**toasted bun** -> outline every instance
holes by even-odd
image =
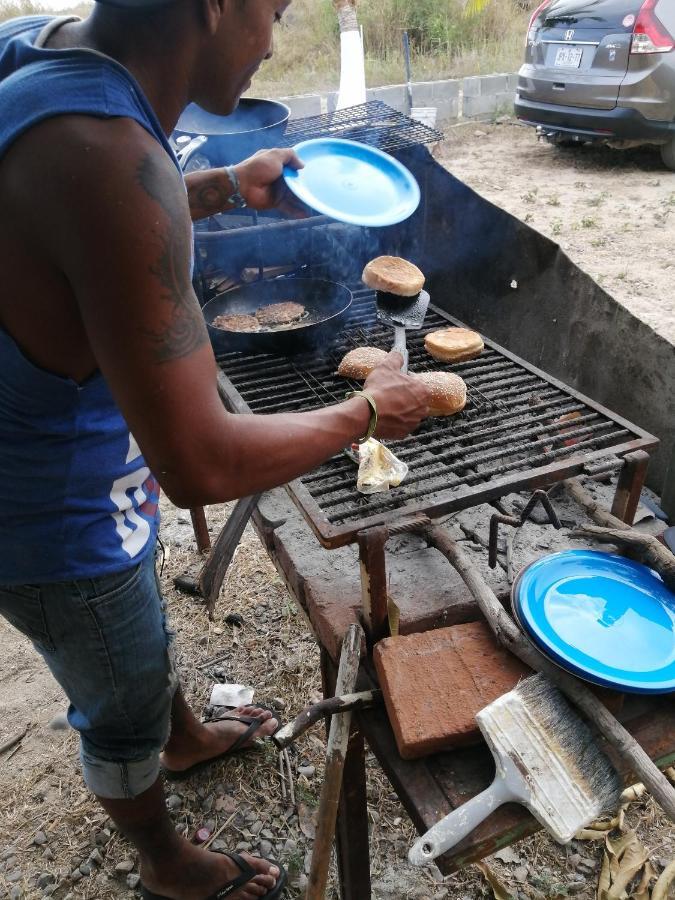
[[[451,327],[432,332],[425,336],[425,349],[434,359],[444,362],[453,363],[466,361],[478,357],[484,348],[484,343],[480,335],[474,331],[459,327]]]
[[[347,353],[342,360],[338,368],[338,374],[344,377],[362,381],[366,379],[371,372],[387,358],[388,354],[383,350],[373,347],[359,347]]]
[[[364,284],[373,289],[387,292],[406,297],[417,296],[424,286],[425,276],[417,266],[401,258],[389,256],[382,256],[373,260],[366,265],[362,277]]]
[[[456,414],[463,410],[466,404],[467,395],[466,384],[460,377],[452,373],[436,371],[417,374],[413,376],[424,382],[431,392],[431,396],[429,408],[429,416],[447,416]]]

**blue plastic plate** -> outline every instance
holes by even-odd
[[[343,139],[320,138],[301,142],[293,148],[305,165],[302,170],[284,169],[284,178],[290,190],[301,200],[316,211],[340,221],[361,226],[376,227],[392,225],[405,220],[417,209],[420,201],[419,185],[410,171],[391,156],[370,146]]]
[[[542,558],[523,570],[514,584],[512,598],[515,615],[534,642],[555,662],[563,668],[595,684],[624,691],[640,693],[664,693],[675,691],[675,595],[667,589],[660,577],[646,566],[612,554],[588,550],[568,550]]]

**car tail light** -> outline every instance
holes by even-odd
[[[642,54],[668,52],[675,48],[675,41],[668,31],[656,15],[654,10],[659,0],[645,0],[639,13],[634,27],[630,53],[637,54]]]
[[[543,0],[535,9],[529,21],[526,42],[526,46],[531,45],[535,39],[537,30],[534,26],[534,24],[544,10],[553,0]]]

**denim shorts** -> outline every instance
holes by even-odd
[[[98,796],[111,799],[134,798],[150,787],[159,775],[159,754],[169,736],[171,704],[177,683],[173,661],[172,634],[166,624],[163,602],[152,551],[138,565],[121,573],[101,577],[44,585],[0,586],[0,614],[31,640],[70,700],[68,722],[81,734],[81,758],[86,785]]]

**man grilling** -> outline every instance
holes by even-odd
[[[300,476],[376,426],[378,435],[399,439],[415,428],[427,411],[427,389],[398,372],[401,360],[395,353],[367,379],[367,393],[325,410],[291,415],[233,417],[224,410],[217,394],[215,362],[191,283],[191,221],[235,207],[241,198],[258,210],[279,202],[282,165],[300,166],[291,150],[269,151],[233,168],[194,173],[183,180],[167,140],[187,102],[194,101],[215,114],[230,114],[262,61],[271,55],[272,29],[290,0],[114,0],[105,0],[84,20],[29,17],[0,25],[0,453],[0,613],[32,640],[70,699],[69,720],[80,734],[84,781],[139,852],[144,895],[195,900],[226,896],[232,900],[281,896],[286,878],[281,867],[267,860],[204,852],[177,835],[167,814],[159,775],[160,763],[175,776],[274,732],[277,722],[258,707],[241,707],[231,719],[203,726],[190,711],[177,684],[154,565],[159,485],[178,507],[201,506],[257,493]]]

